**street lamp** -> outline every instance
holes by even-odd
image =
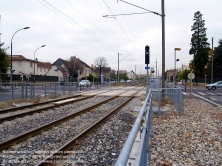
[[[35,60],[36,62],[35,55],[36,51],[41,48],[46,46],[47,45],[42,45],[42,46],[36,49],[34,53],[34,84],[35,82]]]
[[[178,59],[176,59],[176,51],[180,51],[182,49],[180,48],[175,48],[175,60],[174,58],[175,62],[174,77],[174,85],[177,86],[176,77],[176,62],[180,60]]]
[[[15,32],[12,37],[11,42],[11,62],[10,75],[10,85],[12,82],[12,41],[14,36],[18,31],[26,29],[29,29],[29,27],[25,27],[25,28],[20,29]]]

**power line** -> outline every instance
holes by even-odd
[[[115,51],[115,52],[119,52],[118,51],[109,45],[104,41],[92,33],[81,25],[68,16],[52,5],[44,0],[42,0],[55,10],[57,11],[69,19],[69,20],[66,20],[68,19],[66,19],[59,14],[48,7],[42,3],[38,0],[38,2],[39,2],[46,7],[52,11],[63,19],[75,26],[77,28],[79,29],[89,36],[93,38],[102,44],[111,49]],[[87,32],[85,32],[81,29],[83,29]],[[78,28],[76,25],[75,25],[76,24],[79,26]],[[70,21],[69,21],[70,20],[72,21],[71,23]],[[75,23],[74,25],[73,23],[72,22]]]
[[[127,15],[132,15],[139,14],[143,14],[152,13],[150,12],[145,12],[141,13],[136,13],[122,14],[110,15],[106,15],[102,17],[108,17],[113,16],[113,17],[117,16],[121,16],[124,15],[122,16]]]
[[[131,42],[135,49],[135,46],[125,31],[118,21],[119,20],[115,19],[118,24],[125,34],[130,42]],[[113,15],[113,14],[109,7],[104,0],[103,1],[109,10],[112,15]]]
[[[104,32],[100,29],[91,21],[83,14],[75,7],[67,0],[64,0],[73,8],[81,15],[89,22],[95,27],[103,34],[104,34],[111,42],[116,43],[110,39]],[[113,49],[115,50],[114,47]],[[118,52],[117,49],[116,51]]]
[[[135,37],[131,29],[127,20],[125,16],[124,17],[124,18],[127,24],[132,35],[136,43],[136,41]],[[142,55],[140,55],[140,54],[136,47],[134,46],[137,52],[141,57],[142,59]],[[123,15],[123,12],[121,7],[118,2],[118,5]],[[133,43],[133,45],[134,45],[134,44]]]

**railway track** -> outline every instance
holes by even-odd
[[[76,117],[80,117],[87,113],[91,113],[89,112],[94,109],[104,105],[110,102],[112,106],[112,101],[115,100],[118,104],[118,100],[121,100],[121,98],[117,99],[116,100],[117,96],[116,96],[96,104],[90,107],[86,108],[82,110],[67,116],[60,119],[47,124],[22,134],[11,139],[3,142],[0,145],[0,150],[2,150],[6,149],[12,145],[18,144],[20,142],[33,137],[34,135],[34,137],[39,134],[43,132],[43,133],[52,128],[56,126],[58,126],[62,123],[66,122],[74,118],[75,119]],[[84,129],[83,128],[81,132],[70,141],[64,145],[60,147],[58,151],[63,151],[63,149],[60,149],[60,148],[64,148],[66,149],[72,145],[76,143],[76,141],[80,140],[81,139],[88,133],[94,129],[98,127],[98,125],[101,125],[108,117],[119,109],[130,101],[133,97],[129,99],[128,99],[120,104],[121,105],[117,106],[107,113],[108,114],[103,115],[103,112],[98,113],[100,114],[103,116],[101,117],[95,121],[94,121],[93,125],[87,126],[88,127]],[[45,164],[49,161],[50,157],[50,156],[47,157],[36,165],[40,165]],[[58,154],[56,153],[54,154],[49,154],[52,155]]]
[[[85,97],[81,97],[81,94],[80,94],[60,99],[57,99],[40,103],[33,104],[24,106],[18,107],[2,110],[0,112],[0,123],[5,122],[3,121],[13,120],[13,119],[25,116],[34,114],[35,113],[40,113],[41,111],[45,111],[51,109],[57,108],[58,106],[62,106],[68,104],[77,102],[88,99],[95,96],[95,95]],[[100,93],[96,93],[99,94],[101,94]],[[104,92],[100,92],[102,93]]]

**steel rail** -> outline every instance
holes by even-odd
[[[64,117],[49,123],[39,127],[31,130],[29,131],[14,137],[10,139],[0,143],[0,150],[2,150],[14,144],[30,137],[36,135],[41,132],[48,129],[61,123],[77,116],[88,111],[105,103],[116,98],[119,96],[114,96],[102,102],[101,102],[89,107],[77,112]]]
[[[53,153],[49,155],[44,159],[35,165],[36,166],[45,166],[49,165],[56,164],[56,158],[52,156],[64,154],[60,152],[63,152],[68,151],[72,149],[74,145],[76,145],[77,141],[78,143],[81,142],[85,137],[85,136],[92,132],[100,126],[113,114],[124,106],[128,103],[133,99],[135,94],[139,92],[140,90],[135,93],[126,101],[120,105],[118,106],[109,113],[104,116],[99,120],[89,127],[76,136],[71,140],[69,141],[59,148],[57,150],[53,151]]]
[[[63,103],[50,106],[42,107],[44,108],[39,108],[35,110],[30,111],[17,114],[0,118],[0,123],[1,123],[7,120],[10,120],[21,117],[28,115],[29,115],[40,112],[45,111],[49,109],[53,109],[58,107],[61,106],[68,104],[73,103],[87,99],[94,97],[95,96],[89,96],[87,97],[81,98],[76,100],[65,102]],[[60,100],[58,101],[63,101],[61,100]]]
[[[56,102],[62,100],[64,100],[72,98],[81,96],[81,94],[77,94],[79,95],[76,95],[64,98],[56,99],[52,100],[39,103],[32,104],[24,106],[19,107],[15,107],[2,110],[0,110],[0,114],[2,114],[17,111],[15,110],[20,110],[22,109],[34,107],[45,104],[48,104],[52,102]]]
[[[94,97],[96,95],[91,95],[93,96],[90,96],[83,98],[72,101],[67,102],[51,106],[48,106],[43,108],[39,108],[35,110],[30,111],[16,114],[14,115],[8,116],[1,118],[0,119],[0,123],[1,123],[7,120],[10,120],[21,117],[32,114],[39,112],[44,111],[48,109],[54,109],[55,107],[62,106],[66,104],[77,102],[83,100]],[[78,97],[83,95],[85,94],[80,94],[75,96],[74,96],[61,99],[58,99],[45,102],[41,103],[34,104],[20,107],[8,109],[7,110],[3,110],[2,112],[8,113],[9,112],[7,111],[12,112],[19,109],[30,108],[44,104],[48,104],[51,103],[65,100],[75,98],[73,97]],[[96,93],[99,94],[104,93],[102,92],[100,93]],[[0,113],[1,114],[1,110]]]

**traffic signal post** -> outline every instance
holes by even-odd
[[[148,95],[148,91],[149,79],[149,69],[148,65],[150,62],[150,49],[148,45],[146,46],[145,47],[145,62],[146,66],[145,69],[147,70],[147,74],[146,87],[146,95]]]

